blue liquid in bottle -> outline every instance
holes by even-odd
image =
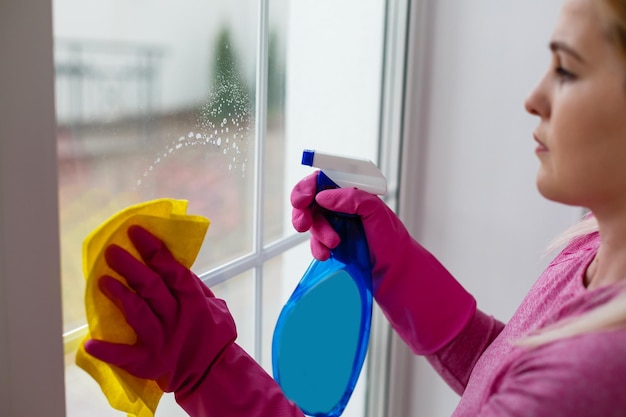
[[[362,368],[368,348],[372,310],[372,282],[369,252],[361,219],[355,215],[349,215],[327,211],[324,215],[340,236],[341,242],[331,253],[330,258],[325,261],[313,260],[281,312],[274,333],[272,345],[272,361],[274,377],[288,397],[307,415],[318,417],[336,417],[342,414],[354,390]],[[321,171],[318,176],[318,192],[328,188],[337,188],[336,184]]]

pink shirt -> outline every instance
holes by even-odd
[[[451,387],[462,396],[453,417],[626,417],[626,329],[598,332],[567,338],[532,349],[516,346],[511,343],[538,329],[563,318],[577,315],[611,299],[624,288],[623,283],[588,291],[583,284],[585,270],[597,251],[600,242],[598,234],[594,233],[569,245],[551,263],[532,288],[514,315],[506,325],[478,311],[472,321],[454,341],[428,359]]]

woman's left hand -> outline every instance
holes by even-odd
[[[177,262],[163,242],[139,226],[131,226],[128,231],[129,237],[145,263],[141,262],[119,246],[111,245],[106,249],[105,258],[109,266],[127,280],[128,286],[110,276],[102,276],[99,280],[99,288],[123,313],[128,323],[136,332],[137,340],[133,345],[112,343],[100,340],[90,340],[85,343],[85,350],[94,357],[123,369],[136,377],[155,380],[163,391],[181,393],[194,388],[210,369],[216,359],[236,338],[235,324],[224,301],[217,298],[192,271]]]

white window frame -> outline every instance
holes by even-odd
[[[0,234],[3,244],[0,250],[0,415],[15,417],[30,417],[35,416],[66,417],[65,405],[62,321],[56,143],[55,129],[53,45],[51,0],[34,3],[20,0],[4,0],[0,5],[0,131]],[[409,0],[389,0],[387,10],[384,88],[381,116],[381,166],[386,173],[400,172],[399,161],[389,157],[388,149],[399,149],[403,128],[403,109],[404,63],[407,21],[402,21],[408,10]],[[303,241],[307,236],[293,235],[268,246],[263,246],[263,225],[256,221],[253,254],[208,272],[201,277],[211,286],[252,268],[255,272],[257,306],[260,310],[262,270],[264,262]],[[369,398],[366,415],[391,415],[380,411],[389,409],[388,390],[387,352],[390,331],[378,313],[372,330],[373,338],[369,358]],[[260,145],[255,160],[257,184],[263,184],[263,142],[266,118],[264,101],[267,95],[266,83],[269,0],[260,0],[260,18],[257,71],[257,141]],[[258,187],[255,195],[256,219],[262,218],[263,187]],[[391,196],[394,201],[400,183],[390,183]],[[256,333],[260,335],[261,311],[256,311]],[[261,337],[255,338],[255,355],[259,357]]]
[[[0,6],[0,131],[0,234],[2,241],[0,251],[0,415],[16,417],[46,416],[55,417],[65,416],[60,275],[57,186],[52,29],[52,10],[50,1],[31,3],[18,0],[3,0]]]

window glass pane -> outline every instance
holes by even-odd
[[[210,287],[216,297],[220,298],[226,301],[229,310],[235,321],[237,329],[237,338],[236,342],[247,352],[252,355],[254,354],[255,322],[254,308],[255,304],[255,293],[254,272],[252,270],[214,286]]]
[[[268,48],[267,113],[267,125],[265,155],[266,172],[264,186],[265,194],[264,217],[264,243],[269,243],[286,234],[293,233],[293,229],[285,224],[284,218],[291,214],[285,204],[284,194],[288,187],[285,181],[286,166],[285,161],[286,134],[285,130],[286,104],[286,52],[288,31],[289,0],[270,0],[269,15]]]
[[[81,243],[86,235],[109,216],[128,205],[161,197],[189,199],[188,213],[208,216],[212,223],[196,267],[202,271],[251,251],[252,191],[254,152],[254,76],[256,37],[256,2],[251,0],[223,1],[142,2],[130,4],[122,1],[92,2],[57,0],[55,4],[55,47],[58,126],[59,182],[66,331],[82,323],[82,304]]]
[[[280,9],[287,22],[283,25],[285,44],[285,145],[280,150],[284,158],[283,233],[292,233],[289,194],[296,182],[313,171],[310,167],[302,167],[300,163],[303,149],[311,149],[369,159],[377,163],[378,158],[381,103],[384,31],[385,1],[342,0],[338,2],[333,0],[275,0],[280,3],[285,2],[285,8],[275,7],[271,9]]]
[[[267,149],[268,171],[265,188],[268,200],[274,188],[283,187],[282,200],[270,209],[270,200],[266,204],[266,229],[281,231],[284,236],[293,233],[289,195],[292,187],[298,180],[312,172],[312,168],[300,166],[302,150],[309,148],[370,159],[376,162],[378,157],[385,5],[383,0],[367,1],[355,0],[331,1],[271,0],[270,21],[278,38],[277,47],[270,49],[270,66],[273,61],[284,62],[284,112],[268,113],[268,134]],[[299,281],[312,259],[307,241],[301,245],[266,263],[263,272],[262,365],[271,373],[271,346],[273,330],[280,311]],[[349,417],[361,417],[365,415],[367,370],[365,366],[351,400],[343,415]],[[280,179],[273,177],[268,173],[281,167],[272,161],[281,159],[284,167]],[[271,224],[275,212],[282,215],[283,229]],[[268,95],[272,94],[271,74]],[[272,50],[279,56],[273,59]],[[284,143],[279,139],[284,134]],[[282,87],[279,81],[274,84]]]
[[[300,280],[312,258],[310,254],[309,243],[305,242],[279,256],[275,257],[263,265],[262,301],[264,306],[262,328],[262,354],[261,363],[268,373],[272,374],[272,360],[271,353],[273,332],[281,310]]]
[[[252,251],[254,192],[255,79],[258,17],[257,0],[201,1],[112,1],[54,0],[56,95],[58,131],[59,188],[64,329],[67,335],[76,330],[75,344],[66,344],[68,415],[106,415],[105,399],[95,386],[92,395],[82,395],[81,388],[94,385],[86,373],[73,366],[74,348],[84,334],[84,281],[81,262],[82,240],[96,227],[119,210],[137,203],[164,197],[189,200],[188,213],[202,215],[212,220],[209,231],[193,270],[201,273]],[[242,303],[237,297],[252,294],[250,279],[242,278],[232,281],[238,285],[238,296],[229,293],[227,298],[237,319],[243,345],[253,346],[253,327],[246,325],[246,317],[252,317],[252,302]],[[247,314],[238,306],[248,305]]]

